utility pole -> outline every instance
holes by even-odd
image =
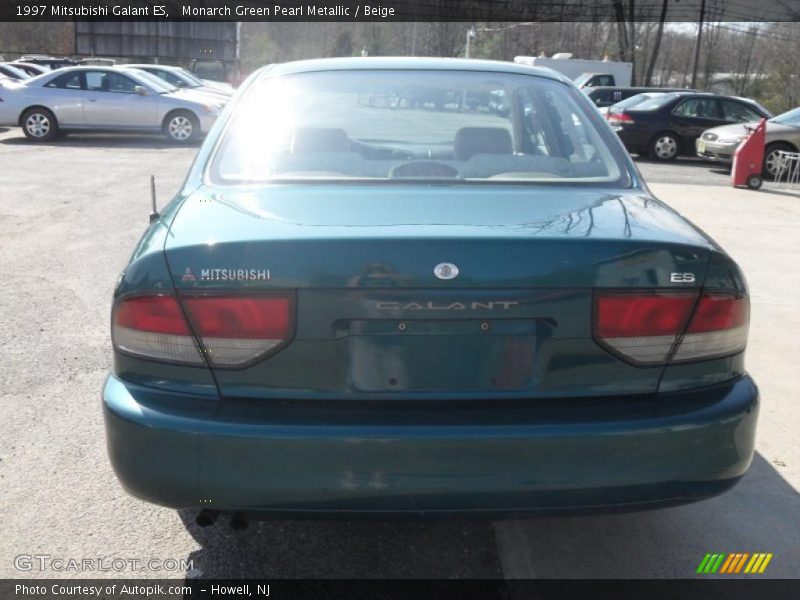
[[[466,33],[465,56],[468,59],[470,56],[470,40],[476,36],[476,31],[474,28],[470,28]]]
[[[696,85],[699,62],[699,56],[701,45],[706,0],[701,0],[700,13],[699,12],[698,31],[695,45],[693,66],[691,82],[690,86],[692,89],[696,89]]]

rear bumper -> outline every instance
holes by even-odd
[[[718,494],[734,484],[746,471],[752,459],[758,409],[758,390],[749,377],[691,392],[666,394],[651,403],[654,408],[646,415],[579,420],[582,408],[574,399],[563,401],[575,418],[571,423],[549,410],[547,418],[516,419],[501,423],[415,424],[311,424],[189,417],[179,411],[192,397],[171,395],[128,384],[110,375],[104,388],[103,399],[109,456],[119,480],[130,493],[145,500],[174,508],[199,507],[286,516],[377,514],[478,513],[487,515],[613,509],[629,510],[690,502]],[[156,406],[178,407],[169,412]],[[211,407],[206,414],[221,414]]]
[[[638,153],[647,152],[652,134],[649,130],[640,127],[636,125],[627,125],[625,126],[614,126],[613,128],[619,137],[626,149],[631,153]]]

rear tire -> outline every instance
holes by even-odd
[[[163,129],[164,135],[171,141],[175,143],[188,143],[197,139],[200,134],[200,126],[199,121],[193,113],[185,110],[179,110],[171,113],[165,118]]]
[[[762,171],[763,177],[771,180],[775,179],[778,163],[778,152],[781,151],[794,152],[795,150],[787,144],[778,142],[767,145],[765,149],[764,160]]]
[[[34,107],[25,111],[20,121],[22,129],[27,138],[33,141],[40,142],[45,142],[50,141],[57,137],[59,133],[57,121],[55,116],[50,110],[40,107]]]
[[[652,139],[649,146],[648,153],[649,157],[656,160],[664,162],[672,161],[678,156],[680,149],[680,143],[678,137],[674,134],[670,132],[662,132],[655,135]]]

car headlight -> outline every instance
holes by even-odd
[[[748,136],[742,135],[737,136],[729,137],[722,137],[718,138],[717,142],[723,144],[732,144],[736,143],[737,144],[744,140]]]

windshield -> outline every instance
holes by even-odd
[[[155,75],[143,70],[135,68],[129,69],[129,70],[134,72],[136,76],[148,83],[158,94],[164,94],[176,91],[178,88],[172,85]]]
[[[20,79],[26,80],[31,77],[26,72],[19,68],[8,64],[0,66],[0,73],[5,70],[8,75],[12,75]]]
[[[800,107],[796,108],[781,114],[771,119],[771,121],[777,123],[796,127],[800,127]]]
[[[587,113],[578,101],[579,93],[564,84],[542,77],[488,72],[402,71],[359,70],[306,73],[261,80],[253,85],[232,118],[212,161],[211,174],[226,184],[287,179],[432,179],[514,181],[620,182],[626,172],[612,149],[613,135],[598,115]]]
[[[182,68],[178,68],[176,69],[184,79],[192,83],[193,87],[199,87],[204,85],[203,82],[192,73],[186,69]]]

